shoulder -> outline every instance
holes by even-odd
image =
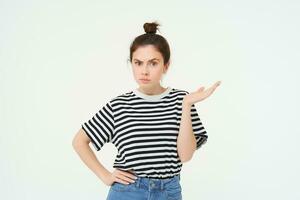
[[[186,90],[185,89],[173,88],[171,95],[172,94],[179,95],[180,96],[185,95],[190,93]]]
[[[108,103],[112,105],[118,103],[122,102],[126,102],[133,98],[134,96],[134,94],[132,90],[130,91],[128,91],[121,93],[118,95],[111,98]]]

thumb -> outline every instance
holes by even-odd
[[[201,87],[197,90],[198,92],[203,91],[205,87],[203,86]]]

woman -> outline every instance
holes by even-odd
[[[83,124],[73,140],[73,146],[82,160],[104,183],[110,187],[107,200],[152,200],[182,199],[180,180],[180,174],[182,163],[190,160],[195,150],[199,149],[207,140],[207,135],[199,117],[194,103],[201,101],[210,96],[220,83],[219,81],[205,91],[203,86],[193,93],[170,87],[163,87],[160,83],[163,76],[167,72],[170,62],[170,51],[168,43],[165,38],[160,35],[156,34],[158,23],[144,23],[145,33],[135,38],[130,47],[130,60],[135,80],[140,87],[115,97],[108,102],[89,120]],[[100,150],[104,144],[110,142],[114,144],[118,150],[113,166],[115,170],[111,173],[99,162],[89,146],[90,141],[96,151]]]

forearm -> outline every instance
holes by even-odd
[[[90,170],[91,170],[103,181],[105,176],[106,176],[111,173],[98,161],[98,160],[96,156],[90,147],[88,143],[82,143],[78,144],[74,144],[73,147],[79,156],[80,158]]]
[[[191,112],[191,105],[186,103],[183,100],[182,107],[182,112],[180,125],[179,132],[177,140],[177,149],[180,160],[183,162],[187,161],[191,159],[196,148],[196,139],[194,135],[192,127]]]

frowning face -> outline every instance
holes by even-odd
[[[156,50],[154,46],[152,45],[146,45],[140,47],[133,52],[132,59],[132,64],[133,74],[136,81],[140,86],[140,87],[144,87],[148,88],[155,87],[160,84],[160,81],[162,77],[167,71],[169,64],[164,65],[164,61],[162,56],[160,52]]]

